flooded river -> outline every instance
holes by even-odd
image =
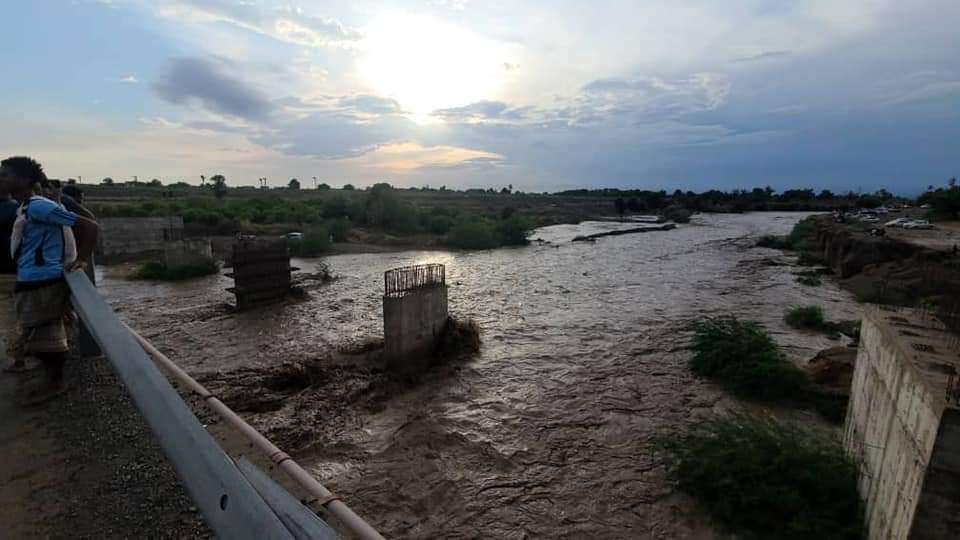
[[[686,367],[689,322],[704,315],[734,314],[763,322],[792,359],[801,361],[838,342],[788,329],[781,318],[789,305],[819,303],[833,320],[859,317],[858,307],[828,279],[821,288],[798,285],[789,266],[771,265],[791,260],[777,251],[751,247],[759,234],[785,234],[803,214],[702,215],[674,230],[603,238],[594,243],[569,242],[575,236],[622,226],[611,222],[548,227],[533,234],[550,244],[473,253],[417,252],[335,256],[324,259],[338,279],[310,291],[310,299],[238,315],[224,309],[231,280],[216,276],[180,285],[129,282],[102,274],[102,290],[122,317],[185,368],[227,394],[256,370],[266,373],[280,364],[305,363],[321,366],[313,387],[277,390],[281,398],[246,408],[252,423],[297,452],[298,460],[390,538],[715,538],[715,534],[695,507],[671,486],[652,447],[652,438],[735,404],[715,387],[694,378]],[[382,333],[382,272],[393,267],[430,262],[446,264],[451,312],[477,320],[482,328],[482,352],[471,360],[439,368],[414,385],[393,382],[371,361],[334,354]],[[307,273],[315,266],[309,261],[294,262]]]

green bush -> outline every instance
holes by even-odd
[[[862,503],[857,490],[858,468],[838,444],[817,433],[769,419],[741,415],[699,424],[694,428],[674,434],[662,444],[672,458],[671,469],[681,489],[695,498],[717,522],[745,540],[860,540],[864,532]]]
[[[716,380],[735,395],[742,398],[768,401],[786,399],[802,399],[809,382],[806,373],[789,362],[783,357],[774,341],[757,322],[741,321],[734,317],[702,318],[693,324],[694,336],[692,348],[694,352],[691,362],[691,368],[695,374]]]
[[[455,225],[451,228],[446,240],[447,244],[453,247],[464,249],[478,250],[495,248],[500,245],[496,231],[489,221],[477,218],[466,218],[457,221]]]
[[[456,221],[450,216],[444,215],[434,215],[426,217],[427,223],[427,229],[434,234],[448,234]]]
[[[692,214],[691,211],[679,205],[674,204],[666,208],[661,212],[665,220],[677,223],[688,223]]]
[[[763,235],[757,242],[755,246],[776,249],[787,250],[792,249],[787,237],[771,235]]]
[[[511,214],[508,218],[500,220],[497,225],[497,231],[501,245],[525,245],[529,244],[528,236],[532,228],[532,225],[529,220],[521,216]]]
[[[826,260],[819,254],[808,251],[802,251],[798,258],[798,264],[802,266],[822,266],[826,264]]]
[[[325,227],[329,230],[329,233],[335,242],[343,242],[347,241],[348,234],[352,227],[352,225],[349,219],[344,217],[333,219],[325,223]]]
[[[799,276],[796,281],[801,284],[807,286],[818,286],[822,285],[822,281],[820,277],[816,276],[811,276],[805,275],[803,276]]]
[[[816,233],[816,217],[810,216],[798,222],[791,231],[786,240],[791,249],[800,251],[807,250],[812,248]]]
[[[797,306],[790,309],[784,317],[785,322],[791,327],[800,329],[819,330],[826,329],[829,325],[824,314],[823,309],[819,306],[811,305],[809,306]]]
[[[786,314],[784,319],[787,324],[794,328],[821,331],[832,335],[838,339],[841,332],[859,342],[860,321],[854,320],[845,320],[837,322],[827,320],[821,307],[812,305],[810,306],[799,306],[791,308]]]
[[[316,227],[303,232],[303,240],[289,240],[288,243],[291,256],[298,257],[317,257],[331,250],[330,234],[325,227]]]
[[[143,264],[132,276],[133,279],[142,280],[165,281],[181,281],[214,274],[218,273],[220,269],[218,264],[211,259],[202,264],[168,267],[161,262],[154,261]]]
[[[480,352],[480,326],[472,319],[463,320],[450,316],[446,322],[436,349],[436,354],[441,358],[450,358]]]

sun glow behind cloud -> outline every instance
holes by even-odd
[[[510,60],[507,48],[495,42],[484,39],[464,29],[429,18],[396,15],[379,19],[364,30],[363,56],[359,68],[362,79],[378,93],[396,100],[415,121],[426,122],[433,111],[496,98],[506,83],[510,72],[504,67]]]

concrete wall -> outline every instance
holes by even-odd
[[[101,256],[101,262],[108,262],[112,260],[123,260],[136,255],[155,252],[159,253],[163,251],[165,243],[183,239],[183,218],[179,216],[167,217],[135,218],[102,218],[98,219],[101,230],[96,253]]]
[[[213,259],[213,255],[211,243],[209,239],[191,239],[164,243],[164,264],[169,268],[187,266],[196,266],[205,264]]]
[[[878,310],[867,313],[862,322],[861,339],[853,380],[844,436],[845,449],[862,463],[859,489],[866,502],[866,518],[870,540],[908,539],[929,472],[928,468],[938,440],[941,419],[946,407],[945,392],[926,373],[901,329],[891,324],[891,314]],[[920,335],[912,330],[908,335]]]
[[[951,408],[946,410],[941,420],[937,438],[924,481],[923,491],[919,500],[910,538],[914,540],[940,540],[950,538],[960,538],[960,411]]]
[[[384,297],[384,354],[388,369],[398,372],[413,373],[429,368],[436,345],[448,317],[447,288],[444,284],[410,291],[398,297]]]

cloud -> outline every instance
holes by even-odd
[[[446,119],[469,120],[491,120],[495,119],[508,120],[518,120],[526,118],[528,114],[532,111],[532,107],[513,107],[501,101],[482,101],[461,107],[436,110],[432,114]]]
[[[375,114],[396,114],[404,112],[398,102],[392,99],[368,94],[360,94],[362,95],[345,96],[338,99],[338,105],[344,108],[364,113]]]
[[[745,63],[750,62],[754,62],[787,57],[793,55],[792,51],[786,50],[777,50],[773,51],[768,51],[753,55],[735,59],[734,62]]]
[[[131,74],[125,76],[118,79],[118,82],[130,84],[136,84],[139,82],[135,76]]]
[[[416,124],[400,115],[385,115],[370,119],[359,118],[355,115],[338,112],[316,112],[287,123],[280,128],[252,137],[259,143],[274,148],[280,149],[288,154],[310,156],[323,159],[340,159],[359,156],[375,150],[384,145],[406,142],[416,130]]]
[[[205,110],[212,112],[250,120],[265,120],[270,114],[272,106],[268,98],[256,89],[228,73],[225,64],[206,59],[181,57],[169,60],[159,79],[153,86],[154,91],[163,99],[173,104],[182,105],[195,103]]]
[[[169,17],[198,22],[223,22],[285,42],[312,47],[341,46],[357,41],[363,36],[357,31],[346,27],[336,19],[313,16],[306,13],[300,7],[281,7],[273,9],[260,8],[254,2],[232,2],[225,0],[176,0],[160,9],[161,14]]]
[[[725,76],[715,73],[697,73],[689,76],[669,79],[653,76],[630,78],[604,78],[588,83],[568,107],[559,110],[559,116],[577,124],[591,124],[610,121],[621,124],[640,124],[661,121],[697,112],[716,109],[724,104],[732,86]]]

